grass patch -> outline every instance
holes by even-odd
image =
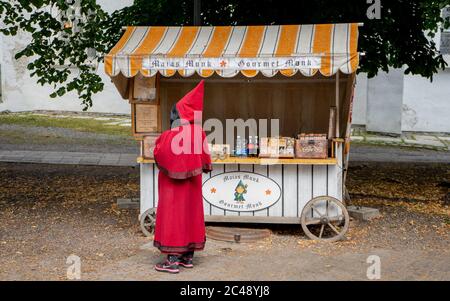
[[[117,135],[110,139],[105,140],[101,140],[94,138],[77,137],[75,138],[66,137],[53,134],[43,133],[31,133],[21,130],[12,130],[8,131],[2,131],[0,137],[0,143],[15,144],[42,145],[50,145],[54,144],[65,145],[69,146],[74,144],[87,146],[91,145],[106,144],[110,146],[135,146],[136,142],[131,135],[125,136],[121,136]]]
[[[0,124],[19,125],[33,127],[45,127],[64,128],[82,132],[96,133],[120,136],[123,137],[131,137],[131,128],[117,125],[108,125],[108,123],[115,121],[114,119],[108,120],[96,120],[92,118],[76,118],[68,117],[62,118],[28,114],[2,114],[0,117]]]

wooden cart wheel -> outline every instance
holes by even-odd
[[[150,208],[143,213],[140,220],[140,224],[141,230],[144,234],[145,236],[149,237],[153,234],[155,225],[156,217],[156,208]]]
[[[302,210],[301,219],[301,225],[306,235],[313,240],[318,240],[330,242],[334,242],[343,238],[347,231],[349,226],[349,215],[343,203],[337,199],[329,196],[319,196],[309,201]]]

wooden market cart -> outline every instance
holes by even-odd
[[[128,99],[131,106],[133,135],[141,142],[141,156],[137,158],[141,171],[140,219],[143,232],[148,235],[153,227],[158,198],[158,169],[151,155],[144,156],[160,132],[170,128],[169,115],[172,105],[201,80],[205,79],[204,121],[215,118],[221,121],[254,118],[258,120],[279,119],[280,135],[291,136],[301,133],[327,133],[330,146],[329,157],[320,159],[232,157],[213,160],[213,172],[203,175],[203,188],[205,220],[210,222],[277,223],[299,223],[310,238],[334,241],[342,238],[348,228],[349,218],[343,202],[345,191],[345,177],[348,164],[349,143],[355,75],[359,59],[357,49],[358,23],[343,24],[316,24],[310,25],[195,27],[127,27],[120,41],[105,58],[105,69],[124,99]],[[245,179],[252,189],[245,201],[237,204],[227,199],[235,185],[235,179]],[[330,124],[330,108],[334,108],[335,115]]]

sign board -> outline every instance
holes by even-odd
[[[159,105],[137,104],[133,104],[134,106],[133,114],[134,120],[133,119],[136,134],[143,133],[151,133],[159,131]]]
[[[162,70],[180,69],[189,70],[207,69],[220,70],[272,70],[295,69],[319,69],[321,66],[321,56],[299,56],[297,57],[290,57],[238,58],[235,57],[231,58],[221,57],[223,58],[209,58],[205,57],[197,58],[169,58],[151,57],[143,59],[143,69],[149,70],[153,69]]]
[[[263,175],[250,172],[226,172],[214,176],[210,178],[203,183],[203,198],[209,203],[214,206],[222,209],[231,211],[248,212],[265,209],[275,204],[281,197],[282,192],[280,186],[273,180]]]
[[[155,101],[156,97],[156,76],[150,77],[145,77],[141,74],[139,73],[134,77],[133,94],[133,99],[151,101]]]

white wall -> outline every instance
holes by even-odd
[[[358,75],[354,101],[353,120],[353,124],[366,126],[368,130],[379,131],[386,131],[387,125],[393,121],[393,112],[401,118],[401,131],[410,131],[439,132],[450,133],[450,67],[445,70],[441,70],[434,75],[433,82],[418,75],[401,75],[402,70],[396,70],[387,74],[383,72],[378,76],[372,79],[368,79],[362,74]],[[397,85],[399,90],[403,84],[403,92],[392,93],[386,93]],[[384,104],[387,96],[391,98],[390,104],[395,106],[395,109]],[[386,132],[393,133],[399,133],[391,129]],[[400,126],[397,119],[397,126]]]
[[[0,106],[1,104],[3,99],[1,95],[3,91],[4,83],[4,77],[2,71],[3,73],[3,46],[2,48],[3,42],[3,37],[0,33]],[[1,27],[1,22],[0,25]]]
[[[53,90],[48,86],[41,86],[36,83],[37,77],[31,78],[26,66],[33,58],[23,58],[19,60],[14,59],[15,54],[26,46],[29,41],[29,35],[23,33],[13,37],[7,36],[0,40],[0,52],[0,62],[2,67],[3,89],[3,101],[0,105],[0,111],[5,110],[15,111],[42,110],[59,110],[78,111],[82,110],[81,102],[75,93],[67,94],[60,98],[52,99],[48,96]],[[102,77],[105,84],[104,91],[94,96],[93,101],[93,107],[88,111],[97,112],[120,113],[130,113],[130,107],[128,103],[121,98],[116,89],[104,72],[103,63],[98,68],[98,74]],[[97,1],[106,11],[110,12],[132,4],[132,0],[113,1],[107,0]]]
[[[389,72],[379,72],[377,76],[368,80],[367,87],[367,96],[366,127],[367,131],[401,134],[402,100],[404,77],[402,69],[390,69]]]
[[[419,76],[415,76],[405,75],[402,114],[402,131],[415,131],[438,132],[450,132],[450,70],[448,67],[445,71],[441,71],[433,77],[433,82]]]
[[[353,113],[352,120],[353,124],[360,125],[365,125],[367,116],[367,86],[368,80],[366,74],[361,73],[357,75],[353,106]]]

